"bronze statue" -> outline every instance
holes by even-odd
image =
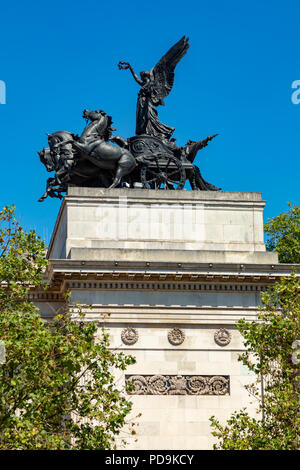
[[[210,136],[203,140],[197,141],[189,140],[184,147],[178,146],[172,136],[175,129],[160,122],[155,107],[164,104],[164,99],[171,91],[174,81],[174,70],[179,61],[186,53],[189,47],[188,38],[183,37],[167,52],[150,72],[144,71],[138,77],[129,63],[119,62],[119,69],[129,69],[141,88],[138,95],[137,108],[136,136],[127,139],[113,134],[112,118],[103,111],[92,111],[84,110],[83,117],[88,123],[81,136],[67,131],[58,131],[48,135],[49,147],[38,152],[41,161],[49,172],[54,171],[55,175],[47,180],[46,191],[38,201],[43,201],[47,196],[62,198],[62,193],[66,191],[69,184],[84,186],[114,188],[119,186],[133,188],[180,190],[184,188],[186,181],[189,180],[192,190],[206,190],[215,191],[220,189],[204,180],[198,167],[193,163],[198,151],[205,147],[217,134]]]
[[[118,186],[121,182],[121,178],[130,173],[137,165],[135,158],[125,147],[126,141],[118,136],[112,136],[112,118],[106,114],[103,110],[97,111],[92,111],[84,110],[83,114],[83,118],[90,122],[84,130],[80,138],[78,136],[66,131],[60,131],[52,134],[48,134],[48,140],[50,148],[38,152],[42,162],[46,167],[48,171],[56,171],[55,177],[47,181],[47,186],[46,193],[40,198],[40,202],[44,200],[48,195],[54,197],[60,197],[60,193],[66,189],[58,190],[54,188],[71,183],[81,185],[84,183],[89,183],[93,186],[107,186],[109,174],[114,179],[109,186],[111,188]],[[109,140],[118,142],[118,146],[110,144]],[[123,142],[124,146],[120,146]]]
[[[172,89],[174,82],[174,73],[176,65],[186,53],[189,47],[188,40],[185,36],[176,43],[160,60],[150,71],[144,71],[140,73],[140,79],[134,71],[131,65],[127,62],[120,61],[118,65],[119,69],[129,69],[132,75],[141,88],[138,94],[136,118],[136,134],[139,135],[145,134],[155,136],[162,139],[169,140],[174,132],[175,128],[165,125],[159,121],[157,111],[154,107],[161,105],[165,106],[164,99],[168,95]]]

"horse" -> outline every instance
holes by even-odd
[[[130,173],[137,165],[135,158],[125,147],[126,141],[120,137],[111,135],[113,128],[111,127],[112,119],[103,111],[92,111],[84,110],[83,117],[91,122],[85,129],[80,138],[76,135],[67,131],[59,131],[48,135],[49,148],[44,149],[38,153],[41,161],[45,166],[48,171],[56,171],[55,177],[47,179],[47,186],[46,191],[39,200],[39,202],[43,201],[47,196],[61,198],[60,193],[66,191],[68,184],[98,186],[113,188],[119,185],[122,178]],[[118,146],[108,143],[109,139],[114,140],[123,146]]]
[[[114,129],[111,127],[112,121],[111,117],[107,115],[104,111],[94,111],[84,110],[83,117],[91,122],[84,130],[78,141],[74,140],[72,142],[73,147],[77,150],[82,158],[90,162],[97,167],[106,170],[112,170],[115,176],[113,181],[109,188],[116,188],[120,183],[122,178],[130,173],[137,166],[137,162],[131,152],[124,147],[113,145],[108,142]]]

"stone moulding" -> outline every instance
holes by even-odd
[[[113,282],[109,281],[103,282],[80,281],[66,282],[66,289],[90,289],[105,290],[109,289],[118,290],[153,290],[192,291],[196,290],[207,291],[253,291],[257,292],[266,290],[267,286],[255,285],[246,285],[238,284],[234,285],[230,284],[213,284],[189,283],[161,283],[157,282],[155,283],[147,282],[149,283],[129,282]]]
[[[148,282],[132,282],[126,280],[113,281],[109,278],[104,282],[100,282],[96,280],[66,280],[72,275],[65,272],[62,277],[57,280],[57,285],[53,284],[53,288],[59,289],[59,293],[57,290],[53,291],[49,289],[46,293],[45,291],[33,290],[29,293],[27,298],[32,301],[43,301],[48,302],[50,301],[65,302],[64,291],[69,289],[110,290],[122,290],[153,291],[185,291],[236,292],[260,292],[267,290],[267,285],[251,284],[236,284],[223,282],[219,284],[215,283],[204,284],[193,280],[189,282],[175,282],[171,278],[169,282],[161,282],[156,275],[155,282],[149,282],[152,275],[143,275]],[[114,279],[119,277],[119,274],[111,274]],[[95,274],[94,277],[103,277],[103,274]],[[136,274],[130,274],[129,279],[134,278]],[[80,273],[79,277],[88,277]],[[177,275],[177,278],[181,278],[182,276]]]
[[[131,389],[127,393],[131,395],[217,395],[217,396],[230,394],[230,377],[217,375],[212,376],[192,375],[132,375],[130,376],[125,376],[125,381],[127,386],[131,386]]]

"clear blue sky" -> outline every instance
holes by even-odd
[[[176,128],[174,135],[181,146],[189,139],[197,140],[213,133],[220,134],[208,147],[200,152],[196,161],[205,179],[227,191],[260,191],[267,202],[264,220],[286,210],[288,201],[299,204],[300,105],[291,104],[292,82],[300,79],[300,1],[257,0],[163,1],[152,0],[148,2],[87,0],[83,1],[53,0],[49,2],[11,2],[1,6],[0,32],[1,42],[0,79],[6,83],[7,91],[6,104],[0,104],[0,147],[2,178],[0,189],[0,205],[16,203],[18,215],[26,228],[35,228],[43,238],[49,239],[61,201],[48,199],[42,203],[36,202],[44,191],[48,174],[40,162],[36,151],[48,146],[45,133],[65,129],[79,134],[84,126],[82,109],[103,109],[112,116],[118,134],[127,137],[134,136],[137,86],[128,72],[117,70],[118,60],[129,61],[137,71],[149,70],[172,45],[185,34],[190,37],[190,49],[177,67],[174,87],[166,102],[166,108],[159,108],[159,117],[163,122]]]

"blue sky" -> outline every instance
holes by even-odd
[[[55,1],[48,2],[7,2],[1,8],[0,30],[1,44],[0,80],[6,82],[6,104],[0,104],[0,148],[2,179],[0,190],[0,206],[13,203],[17,206],[17,214],[26,228],[35,228],[43,238],[49,239],[61,201],[48,199],[42,203],[36,202],[44,191],[48,175],[35,152],[48,145],[45,133],[65,129],[79,134],[84,128],[82,109],[103,109],[112,116],[119,135],[129,137],[135,134],[135,116],[138,87],[128,72],[117,70],[118,60],[129,61],[137,71],[149,70],[172,45],[184,35],[190,36],[190,49],[176,69],[175,84],[171,93],[166,99],[166,108],[158,108],[161,121],[176,128],[174,135],[181,146],[189,139],[197,140],[215,133],[220,134],[207,148],[198,153],[197,162],[205,179],[227,191],[260,191],[266,201],[265,220],[286,210],[288,201],[299,204],[300,106],[292,103],[292,82],[300,79],[300,1],[227,0],[205,1],[153,1],[145,3],[135,1]]]

